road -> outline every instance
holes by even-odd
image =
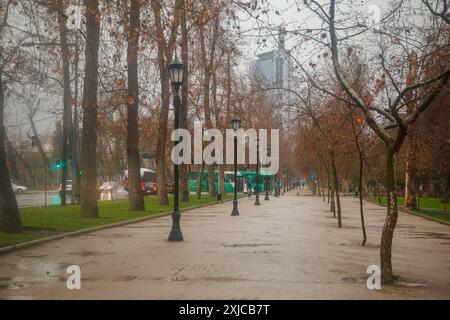
[[[22,208],[29,207],[44,206],[47,201],[47,205],[56,205],[60,204],[59,194],[57,190],[51,190],[47,192],[47,200],[45,200],[45,193],[42,191],[33,191],[24,193],[16,194],[16,199],[19,207]],[[113,199],[128,199],[128,193],[122,189],[119,189],[118,192],[113,192]],[[101,200],[110,200],[110,193],[101,193]],[[68,196],[66,202],[70,203],[72,197]]]
[[[450,227],[412,215],[400,213],[393,246],[393,270],[400,278],[395,286],[383,285],[381,290],[367,290],[367,266],[379,264],[379,242],[386,209],[370,203],[366,203],[367,247],[361,247],[361,233],[357,198],[342,198],[343,216],[343,229],[338,229],[336,220],[330,214],[327,204],[317,197],[299,196],[291,192],[284,197],[262,201],[261,207],[255,207],[253,199],[244,198],[239,201],[240,216],[231,218],[231,203],[196,209],[182,214],[181,224],[185,242],[167,242],[172,218],[165,217],[62,239],[0,255],[0,298],[11,299],[272,299],[426,299],[431,298],[450,299]],[[67,290],[66,285],[66,268],[72,264],[81,267],[81,290]]]

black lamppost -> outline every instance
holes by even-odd
[[[257,137],[257,156],[256,173],[256,181],[255,186],[256,184],[255,195],[256,199],[255,200],[255,205],[258,206],[260,205],[259,196],[259,159],[259,137]]]
[[[237,195],[237,137],[235,134],[234,139],[234,192],[233,205],[232,216],[239,216],[238,204]],[[240,119],[236,116],[234,116],[231,121],[232,127],[235,132],[240,128]]]
[[[183,80],[184,66],[182,62],[178,60],[178,59],[175,53],[175,58],[169,66],[169,75],[170,79],[174,92],[173,102],[175,119],[175,130],[179,129],[179,112],[181,105],[181,100],[179,92]],[[179,209],[179,174],[178,159],[175,159],[174,168],[174,206],[172,216],[172,227],[169,236],[168,241],[183,241],[183,237],[180,226],[180,217],[181,217]],[[178,141],[174,141],[174,147],[180,142]],[[175,157],[179,157],[176,154]]]
[[[267,173],[266,171],[265,182],[265,196],[264,200],[267,201],[269,200],[269,194],[270,184],[270,179],[268,184],[267,182]],[[267,153],[266,155],[268,156],[270,152],[270,148],[271,147],[267,146]]]

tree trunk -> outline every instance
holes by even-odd
[[[201,25],[199,33],[200,38],[201,50],[201,56],[203,68],[203,101],[205,120],[207,130],[208,129],[212,128],[211,114],[210,101],[210,88],[211,76],[213,71],[214,61],[214,55],[216,47],[217,32],[218,24],[218,19],[216,16],[214,23],[213,31],[213,35],[210,46],[209,61],[207,57],[205,41],[205,25]],[[208,189],[210,196],[216,196],[215,181],[214,169],[214,165],[210,165],[208,168]]]
[[[322,192],[323,202],[327,201],[326,200],[325,191],[324,181],[322,180],[321,179],[322,183],[321,184],[322,188]]]
[[[99,4],[98,0],[85,0],[86,10],[86,37],[85,60],[84,94],[83,101],[83,123],[81,153],[81,168],[82,174],[81,178],[80,209],[80,214],[82,218],[95,218],[99,216],[97,202],[98,193],[97,186],[97,153],[96,155],[97,141],[98,113],[97,91],[98,85],[98,56],[100,33],[100,17]]]
[[[335,196],[334,183],[332,182],[330,182],[330,210],[333,214],[333,218],[336,218],[336,213]]]
[[[218,177],[219,193],[221,194],[222,198],[223,199],[225,195],[224,177],[224,164],[220,165],[218,165]]]
[[[364,156],[364,152],[360,143],[359,135],[352,118],[352,129],[359,158],[359,168],[358,187],[358,191],[360,210],[361,223],[362,227],[363,237],[362,246],[365,246],[367,238],[364,217],[363,194],[363,174],[364,162],[365,158]],[[360,132],[362,132],[362,128]]]
[[[205,164],[203,163],[202,163],[200,172],[198,173],[197,178],[197,198],[199,199],[201,198],[203,183],[202,185],[203,177],[203,173]]]
[[[2,79],[0,73],[0,178],[0,232],[8,232],[6,233],[20,232],[22,227],[21,219],[18,207],[11,183],[7,161],[5,146],[4,110],[4,95]]]
[[[139,94],[138,71],[138,56],[140,29],[140,0],[131,0],[129,22],[129,35],[127,53],[128,90],[127,105],[127,144],[129,200],[128,207],[130,211],[145,211],[145,205],[143,195],[141,188],[140,167],[139,142],[139,126],[138,122],[139,112]]]
[[[17,156],[16,151],[14,147],[9,140],[7,135],[4,131],[4,136],[6,151],[7,162],[10,174],[10,179],[14,182],[23,184],[23,182],[20,176],[17,166]]]
[[[165,171],[166,157],[167,136],[168,118],[170,99],[170,87],[165,56],[166,45],[165,44],[164,32],[161,20],[161,5],[159,1],[152,1],[151,4],[154,12],[155,20],[157,43],[157,50],[160,79],[161,89],[161,107],[159,117],[159,123],[157,144],[156,157],[156,163],[157,185],[159,204],[162,205],[169,205],[167,190],[167,184]]]
[[[416,157],[417,151],[417,145],[415,125],[413,124],[408,130],[406,158],[405,171],[405,207],[412,209],[417,209],[416,199],[417,187],[416,185],[417,173]]]
[[[362,153],[358,145],[359,157],[359,179],[358,183],[359,183],[358,187],[360,211],[361,221],[363,236],[362,246],[365,246],[367,240],[367,236],[366,232],[364,215],[363,198],[362,185],[363,187],[363,170],[364,158]]]
[[[387,175],[387,213],[385,222],[382,233],[380,253],[382,282],[388,284],[393,283],[394,279],[391,258],[392,242],[394,230],[396,226],[398,214],[397,205],[396,185],[395,166],[395,161],[396,153],[388,149],[386,163]]]
[[[416,161],[417,149],[417,132],[416,123],[412,123],[408,128],[407,147],[406,153],[405,174],[405,206],[410,209],[416,209],[416,197],[417,189],[416,191],[417,167]],[[417,54],[413,51],[410,55],[409,59],[410,61],[409,71],[407,79],[407,85],[410,86],[416,82],[417,70]],[[406,95],[407,107],[407,113],[409,115],[416,111],[417,105],[415,101],[412,101],[412,91]]]
[[[63,127],[62,140],[61,161],[62,165],[61,172],[61,205],[66,205],[66,181],[68,177],[68,153],[71,149],[68,144],[73,141],[70,137],[72,121],[71,104],[70,62],[69,57],[70,56],[67,38],[68,30],[66,24],[66,20],[62,14],[58,12],[58,23],[60,35],[61,58],[63,70]],[[63,0],[57,0],[57,5],[60,12],[64,12]]]
[[[327,203],[330,204],[330,199],[331,187],[331,183],[329,175],[328,174],[327,183]]]
[[[182,101],[180,109],[180,128],[188,129],[188,120],[189,86],[189,57],[188,52],[189,46],[188,41],[189,41],[186,17],[186,0],[182,0],[181,3],[181,58],[183,62],[184,66],[184,77],[182,87],[181,89]],[[182,202],[189,202],[189,164],[183,164],[179,166],[180,174],[180,194]]]
[[[331,147],[330,149],[330,155],[332,167],[332,174],[334,187],[334,191],[336,198],[336,204],[338,223],[338,228],[342,228],[342,223],[341,208],[339,190],[339,183],[336,166],[334,151]]]
[[[317,192],[320,199],[322,196],[320,181],[320,179],[317,179]]]

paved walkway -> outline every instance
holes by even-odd
[[[379,242],[385,209],[372,204],[366,204],[368,244],[365,248],[360,247],[361,234],[357,199],[343,198],[343,229],[338,229],[336,220],[331,217],[327,204],[316,197],[304,196],[297,197],[294,191],[285,196],[267,201],[261,200],[262,207],[253,206],[254,199],[242,199],[239,204],[241,217],[230,217],[231,203],[193,210],[182,215],[182,225],[185,241],[181,243],[171,243],[166,240],[170,227],[170,217],[166,217],[55,241],[5,254],[0,255],[0,298],[63,299],[81,298],[168,299],[284,299],[337,298],[351,299],[428,298],[450,298],[450,227],[401,212],[395,235],[393,253],[394,272],[401,277],[401,284],[391,287],[386,285],[379,292],[366,289],[366,266],[379,263]],[[66,267],[73,264],[80,265],[82,274],[82,290],[66,290]]]

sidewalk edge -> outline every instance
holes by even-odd
[[[164,212],[142,217],[113,223],[94,227],[75,231],[65,232],[60,234],[20,243],[13,245],[0,248],[0,255],[6,253],[21,249],[39,245],[40,244],[64,238],[72,237],[101,230],[132,224],[163,217],[170,216],[173,212]],[[182,209],[179,211],[184,212],[189,211],[200,208],[214,206],[222,203],[209,203]],[[221,202],[224,203],[232,201],[232,199],[228,199]]]
[[[435,222],[448,226],[450,226],[450,222],[445,221],[438,219],[422,215],[403,207],[398,207],[398,210],[403,212],[409,214],[431,221]],[[378,203],[373,201],[367,200],[364,201],[383,207],[386,207],[386,205]]]

